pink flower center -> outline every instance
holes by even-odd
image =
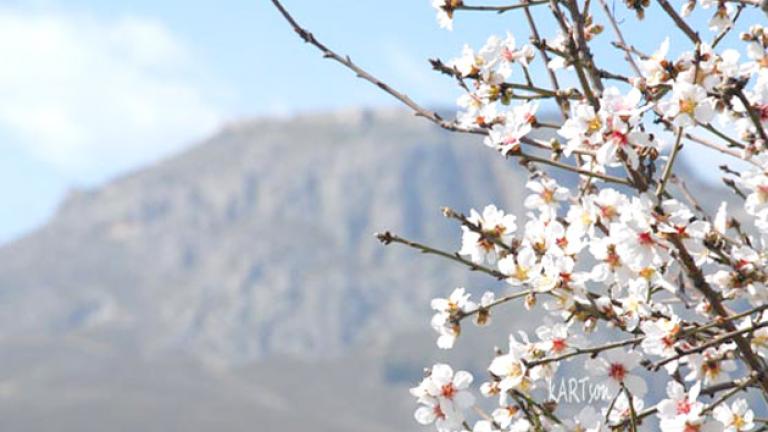
[[[641,245],[645,246],[649,246],[653,244],[654,243],[650,233],[648,232],[645,232],[638,234],[638,241]]]
[[[552,349],[553,353],[559,353],[566,349],[567,345],[566,341],[561,338],[557,338],[552,340]]]
[[[505,47],[502,51],[501,54],[504,59],[509,62],[513,62],[515,58],[515,53],[511,50],[510,49]]]
[[[626,369],[623,364],[619,363],[613,363],[610,365],[609,376],[618,381],[623,381],[627,373]]]
[[[450,383],[443,386],[442,385],[441,391],[441,395],[447,399],[452,399],[456,392],[456,391],[455,387],[451,384]]]
[[[691,409],[691,405],[689,401],[687,399],[683,399],[683,400],[678,401],[676,405],[676,411],[678,415],[683,414],[687,414],[689,413]]]
[[[613,140],[617,145],[622,146],[627,145],[628,141],[627,135],[622,133],[618,131],[613,131],[610,136],[611,140]]]
[[[670,348],[674,346],[675,340],[674,336],[666,335],[668,336],[664,336],[661,340],[663,344],[666,348]]]

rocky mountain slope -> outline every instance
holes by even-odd
[[[388,229],[450,249],[457,248],[458,229],[439,215],[442,205],[465,209],[495,202],[512,209],[521,202],[521,171],[481,145],[477,138],[449,135],[403,112],[353,112],[307,116],[283,121],[259,120],[233,125],[184,154],[115,181],[100,189],[74,193],[62,206],[55,218],[39,232],[0,250],[0,335],[4,338],[57,335],[89,331],[132,346],[145,355],[178,349],[214,364],[240,364],[272,354],[325,357],[336,355],[363,341],[423,325],[425,304],[436,293],[443,293],[467,277],[461,269],[431,259],[415,259],[412,251],[383,248],[373,237],[374,232]]]
[[[448,355],[437,351],[428,327],[429,299],[465,283],[478,291],[505,284],[468,274],[457,266],[395,246],[384,248],[372,237],[375,231],[390,230],[448,250],[458,249],[459,229],[440,215],[441,206],[465,210],[492,202],[521,215],[524,171],[481,144],[479,138],[448,134],[401,111],[351,111],[342,113],[309,115],[284,120],[264,119],[234,124],[183,154],[114,181],[99,189],[72,193],[50,223],[32,235],[0,249],[0,430],[49,430],[53,418],[60,430],[143,430],[147,431],[266,430],[365,431],[415,430],[405,387],[418,379],[419,368]],[[488,349],[513,327],[526,327],[512,318],[495,328],[496,338],[467,344],[449,355],[460,365],[480,371],[482,366],[471,361],[480,349]],[[694,194],[705,190],[693,184]]]

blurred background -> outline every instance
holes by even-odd
[[[429,300],[464,284],[473,292],[505,289],[504,284],[468,274],[460,268],[374,241],[373,232],[388,230],[449,250],[458,250],[460,229],[441,218],[443,205],[465,211],[493,202],[521,216],[524,173],[473,138],[449,135],[403,111],[389,97],[303,45],[267,0],[184,1],[10,0],[0,5],[0,197],[0,429],[12,431],[81,431],[102,430],[187,431],[232,430],[396,431],[417,430],[407,389],[418,381],[423,367],[443,359],[481,374],[494,345],[506,346],[506,333],[528,325],[500,317],[494,329],[468,332],[454,352],[438,352],[429,325]],[[455,58],[465,42],[479,47],[490,34],[514,33],[522,44],[529,35],[519,14],[462,14],[451,33],[438,28],[430,1],[284,1],[285,6],[321,40],[423,104],[450,114],[460,93],[451,80],[431,72],[427,58]],[[620,1],[616,12],[640,49],[653,52],[666,35],[639,27]],[[713,185],[718,156],[700,151],[683,162],[702,176],[691,186],[700,193]],[[595,49],[607,68],[626,69],[607,32]],[[653,8],[645,23],[669,23]],[[689,47],[673,36],[672,53]],[[554,37],[555,29],[542,23],[543,36]],[[708,13],[692,18],[704,24]]]

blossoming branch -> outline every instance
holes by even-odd
[[[455,250],[442,250],[387,232],[376,235],[383,244],[401,244],[486,274],[497,287],[475,298],[462,287],[431,303],[437,347],[450,350],[461,340],[462,325],[491,326],[493,316],[523,310],[541,319],[533,336],[521,331],[510,334],[506,347],[487,360],[487,374],[475,391],[473,375],[436,363],[411,391],[418,404],[414,418],[421,424],[433,424],[439,432],[660,430],[665,431],[747,431],[768,426],[754,411],[765,412],[768,399],[768,265],[768,30],[761,25],[768,3],[755,0],[685,0],[676,5],[666,0],[625,0],[626,12],[642,21],[651,7],[662,12],[671,35],[653,53],[644,53],[628,41],[612,6],[604,0],[527,0],[505,5],[470,4],[462,0],[432,0],[440,27],[451,30],[460,13],[490,12],[514,17],[516,34],[492,35],[482,47],[465,46],[456,59],[430,59],[433,70],[456,82],[460,94],[456,119],[446,120],[328,47],[299,25],[278,0],[271,0],[301,38],[335,61],[394,97],[418,115],[451,132],[475,134],[503,157],[517,159],[529,175],[524,221],[491,203],[480,211],[443,209],[443,214],[459,225],[461,241]],[[711,215],[689,190],[677,167],[681,153],[713,148],[723,156],[722,178],[740,208],[733,210],[723,201]],[[578,361],[611,396],[604,406],[585,406],[578,414],[565,416],[556,401],[536,397],[564,364]],[[607,38],[626,63],[626,71],[609,70],[593,51],[594,41]],[[649,392],[648,378],[660,375],[667,384],[663,396]],[[696,29],[690,17],[697,7],[711,15],[704,29]],[[538,113],[543,105],[560,112],[561,122],[544,122]],[[554,179],[558,170],[578,179],[575,187],[566,187]],[[546,25],[534,18],[533,8],[547,8],[550,13]],[[476,396],[492,399],[495,408],[485,412]],[[669,55],[672,42],[687,46],[678,55]],[[608,342],[595,342],[598,330],[613,336]],[[546,76],[534,76],[533,67],[546,69]],[[551,139],[536,138],[536,132],[549,132]],[[729,37],[734,48],[718,48]],[[738,161],[741,169],[730,168],[728,161]],[[758,23],[741,25],[746,18]]]

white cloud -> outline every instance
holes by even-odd
[[[146,18],[132,17],[103,21],[84,15],[42,14],[0,9],[0,132],[59,171],[65,179],[78,183],[92,183],[165,155],[210,133],[219,122],[218,111],[211,102],[204,82],[189,51],[180,40],[161,23]]]

